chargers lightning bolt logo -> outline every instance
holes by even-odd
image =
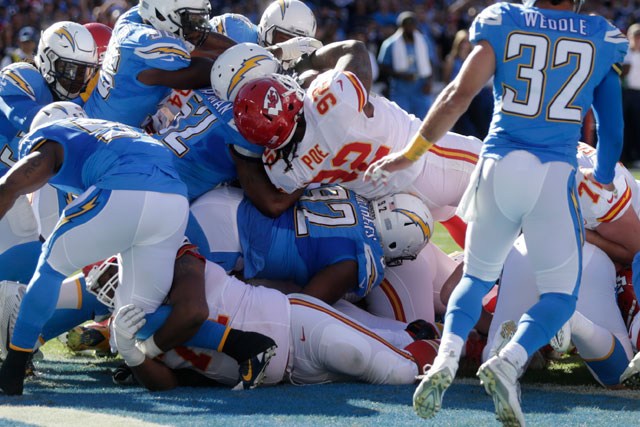
[[[25,93],[33,100],[35,100],[35,93],[33,89],[26,80],[21,77],[18,73],[12,71],[8,71],[3,74],[13,83],[13,84],[19,88]]]
[[[74,218],[78,217],[88,212],[93,209],[98,205],[97,200],[100,195],[97,195],[91,199],[91,200],[79,207],[80,210],[71,214],[67,215],[63,215],[60,220],[56,226],[56,229],[60,228],[63,225],[69,222]]]
[[[431,229],[427,223],[417,214],[408,210],[404,209],[396,209],[395,211],[400,213],[406,216],[411,219],[414,224],[418,225],[422,232],[426,240],[430,239],[431,235]]]
[[[243,61],[241,66],[231,78],[229,86],[227,92],[227,99],[231,99],[231,94],[234,90],[240,83],[244,79],[247,72],[254,68],[258,66],[261,61],[268,60],[272,59],[268,55],[260,54],[249,58]]]
[[[69,32],[65,27],[62,27],[54,32],[54,34],[58,35],[61,39],[66,39],[71,47],[74,52],[76,50],[75,41],[72,36]]]

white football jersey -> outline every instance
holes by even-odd
[[[370,164],[388,154],[402,150],[419,129],[421,120],[403,110],[396,104],[383,97],[369,95],[359,79],[353,73],[330,70],[319,75],[308,89],[304,100],[305,134],[298,146],[290,168],[282,158],[266,168],[271,181],[282,190],[289,193],[313,183],[339,183],[365,197],[372,198],[402,190],[415,180],[423,169],[424,157],[409,168],[394,174],[385,187],[361,180]],[[266,150],[262,158],[268,166],[275,157],[272,150]],[[374,106],[373,117],[368,117],[363,110],[368,101]]]
[[[614,185],[616,189],[615,193],[606,190],[597,184],[585,178],[579,171],[576,175],[577,187],[585,228],[593,229],[603,222],[611,222],[620,217],[630,206],[638,213],[640,206],[640,196],[638,192],[635,177],[619,162],[615,168]],[[587,144],[581,142],[578,147],[578,164],[580,168],[593,168],[596,163],[596,150]]]
[[[279,291],[258,286],[252,286],[226,274],[223,268],[207,260],[206,271],[206,296],[209,307],[209,317],[219,322],[240,330],[259,332],[272,338],[277,344],[276,354],[271,360],[267,368],[264,384],[276,384],[282,381],[287,367],[290,349],[290,307],[288,298]],[[163,362],[172,369],[185,368],[193,369],[208,377],[227,385],[235,385],[238,381],[238,365],[232,357],[210,350],[179,347],[163,355]]]

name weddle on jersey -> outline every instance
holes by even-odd
[[[416,385],[412,406],[419,417],[435,417],[463,357],[494,401],[496,418],[505,426],[525,426],[518,379],[538,362],[574,350],[605,388],[640,389],[640,319],[635,284],[640,281],[640,192],[633,174],[619,162],[624,131],[621,76],[629,44],[626,35],[604,18],[584,10],[582,0],[529,0],[495,3],[478,10],[468,31],[472,50],[422,118],[414,116],[383,95],[385,77],[405,79],[430,60],[417,51],[425,46],[420,32],[399,32],[389,48],[395,64],[378,77],[378,66],[366,43],[353,39],[322,42],[312,4],[297,0],[275,0],[259,13],[258,24],[235,12],[213,16],[209,0],[141,0],[110,25],[59,21],[42,30],[33,62],[13,62],[0,71],[0,389],[5,396],[28,394],[42,344],[59,337],[71,351],[116,354],[124,362],[111,374],[117,388],[136,384],[155,391],[206,383],[241,390],[284,383],[307,384],[356,381],[377,384]],[[493,112],[487,136],[464,135],[451,130],[486,84],[493,86]],[[456,254],[432,241],[436,223],[465,252]],[[580,141],[589,134],[585,121],[596,119],[596,146]]]

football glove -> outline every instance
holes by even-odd
[[[112,324],[113,334],[118,351],[125,361],[128,366],[133,367],[140,365],[145,361],[146,356],[136,345],[135,335],[142,327],[146,323],[145,314],[142,309],[132,304],[130,304],[120,308],[114,318]]]

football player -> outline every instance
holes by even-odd
[[[147,117],[156,111],[158,103],[170,92],[170,88],[187,89],[207,87],[210,69],[212,64],[211,58],[192,57],[192,51],[203,44],[212,43],[215,49],[223,49],[235,43],[222,35],[210,35],[209,15],[211,6],[208,0],[183,0],[176,2],[165,0],[141,0],[140,5],[132,8],[119,18],[114,28],[111,40],[103,62],[98,83],[85,105],[86,113],[91,117],[120,122],[139,127]]]
[[[470,40],[476,44],[457,77],[440,95],[407,148],[384,159],[370,168],[370,176],[377,178],[394,171],[409,171],[452,127],[481,88],[493,77],[495,107],[491,129],[483,145],[482,158],[459,210],[469,224],[463,277],[449,300],[442,345],[438,357],[414,394],[414,408],[420,417],[433,417],[441,406],[442,396],[453,380],[464,341],[480,315],[483,297],[494,285],[513,243],[522,230],[525,235],[540,292],[540,299],[520,320],[516,334],[500,352],[481,366],[477,374],[493,399],[498,419],[507,425],[524,425],[524,419],[519,400],[518,379],[528,358],[554,336],[575,310],[582,259],[583,228],[576,190],[576,150],[584,115],[593,104],[599,119],[598,160],[593,179],[612,191],[615,164],[619,157],[622,145],[622,109],[618,62],[622,60],[627,49],[627,41],[622,33],[600,16],[579,15],[582,0],[524,0],[522,5],[504,2],[487,7],[475,19],[470,31]]]
[[[222,188],[211,191],[194,202],[191,208],[192,217],[186,232],[192,242],[200,247],[207,258],[223,265],[228,272],[241,265],[243,277],[290,281],[301,287],[303,292],[332,304],[350,292],[353,299],[361,299],[382,282],[384,265],[399,265],[404,260],[414,259],[430,239],[433,221],[428,210],[419,198],[408,194],[397,194],[378,199],[371,202],[340,186],[325,186],[306,191],[297,203],[277,218],[264,216],[247,198],[243,199],[242,191],[234,188]]]
[[[181,244],[188,217],[188,204],[186,189],[174,168],[172,154],[161,144],[138,129],[116,123],[79,117],[50,122],[57,105],[40,112],[32,124],[36,128],[23,137],[20,146],[20,160],[0,180],[0,218],[4,216],[18,198],[49,183],[59,188],[79,195],[64,211],[54,231],[45,243],[36,271],[31,280],[18,316],[7,357],[0,370],[0,387],[8,395],[22,395],[25,367],[44,324],[53,314],[61,282],[80,267],[119,253],[123,256],[122,285],[116,298],[116,306],[134,302],[148,313],[155,311],[167,295],[170,285],[175,254]],[[95,45],[90,37],[94,54]]]
[[[286,380],[296,384],[313,384],[340,381],[356,380],[379,384],[411,384],[434,353],[437,341],[414,340],[407,332],[401,329],[394,332],[396,342],[403,343],[404,349],[395,346],[368,328],[317,299],[303,294],[284,295],[276,290],[248,285],[231,276],[227,276],[223,268],[212,262],[203,263],[191,248],[176,263],[187,263],[188,267],[175,266],[174,284],[186,279],[193,281],[193,273],[201,276],[205,284],[210,315],[226,321],[232,327],[256,331],[273,337],[278,347],[264,373],[264,384],[276,384]],[[113,331],[118,348],[139,381],[152,390],[168,390],[180,384],[175,369],[184,368],[192,369],[223,384],[234,385],[236,380],[237,365],[233,360],[218,353],[191,347],[177,348],[155,359],[146,356],[135,346],[135,336],[144,325],[142,312],[134,305],[121,308],[113,320]],[[192,277],[181,277],[181,272]],[[388,337],[392,331],[383,331]]]
[[[362,42],[348,41],[331,44],[321,48],[299,62],[295,69],[299,71],[329,69],[316,77],[305,92],[291,79],[275,75],[253,80],[243,86],[234,102],[234,115],[237,128],[249,142],[266,147],[262,160],[270,181],[283,191],[291,193],[310,184],[338,183],[368,198],[376,197],[398,191],[410,191],[423,199],[437,221],[446,221],[451,219],[471,176],[481,144],[477,139],[449,133],[428,156],[406,171],[396,176],[383,187],[361,180],[368,165],[386,154],[402,150],[420,126],[420,120],[386,99],[369,93],[371,85],[371,70],[368,51]],[[251,183],[244,183],[242,174],[240,180],[249,197],[253,199],[256,194],[251,188]],[[264,212],[268,207],[259,206]]]
[[[0,98],[2,102],[0,117],[0,176],[4,175],[17,161],[20,137],[28,132],[33,119],[40,109],[54,101],[76,99],[94,74],[96,70],[98,61],[95,44],[89,32],[81,25],[67,21],[62,21],[52,25],[42,33],[35,58],[35,66],[25,62],[11,64],[0,71]],[[33,273],[40,250],[39,232],[37,220],[25,196],[21,196],[16,201],[13,207],[0,222],[0,278],[27,282]]]

